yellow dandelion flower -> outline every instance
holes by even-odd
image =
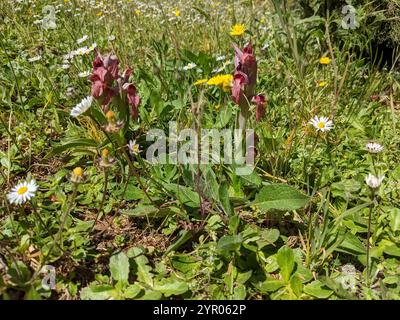
[[[201,80],[197,80],[194,84],[196,86],[198,86],[204,84],[208,82],[208,79],[199,79]]]
[[[141,14],[141,10],[137,9],[136,8],[135,13],[136,15],[140,15]]]
[[[323,87],[327,86],[327,82],[323,81],[319,81],[318,84],[319,87],[323,88]]]
[[[97,13],[97,16],[101,17],[103,14],[103,12],[101,11]]]
[[[217,110],[217,111],[222,107],[220,106],[222,105],[218,104],[214,106],[215,110]]]
[[[330,64],[331,60],[329,57],[322,57],[321,59],[320,57],[320,61],[319,59],[320,64],[326,65]]]
[[[218,86],[222,88],[225,92],[228,92],[232,86],[233,76],[229,74],[227,75],[217,75],[208,80],[207,84],[209,85]]]
[[[177,9],[173,11],[173,13],[176,17],[180,17],[181,13],[179,9]]]
[[[236,25],[232,26],[230,33],[230,35],[235,36],[239,36],[243,35],[246,30],[245,26],[242,24],[234,24]]]

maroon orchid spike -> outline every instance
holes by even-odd
[[[140,103],[140,98],[137,92],[137,88],[133,83],[129,83],[129,79],[133,72],[133,69],[127,68],[122,75],[119,72],[119,61],[117,57],[111,53],[104,56],[101,55],[97,49],[95,51],[95,58],[93,62],[93,71],[89,78],[92,83],[92,96],[101,102],[103,112],[107,113],[109,104],[114,100],[114,96],[117,100],[116,106],[121,106],[120,101],[123,100],[127,102],[130,107],[130,111],[132,118],[136,120],[138,117],[138,107]],[[125,95],[126,100],[124,98]]]
[[[249,102],[254,94],[254,89],[256,84],[257,78],[257,63],[256,59],[254,55],[254,51],[251,44],[247,44],[241,51],[236,45],[234,45],[235,55],[235,65],[236,71],[240,71],[247,75],[248,81],[245,90],[246,98],[247,96]]]
[[[115,55],[109,54],[104,57],[96,50],[95,52],[96,56],[93,65],[93,69],[92,73],[89,78],[92,83],[92,88],[91,92],[93,97],[97,99],[102,99],[102,105],[107,107],[111,100],[113,96],[117,93],[114,87],[114,80],[117,80],[119,76],[118,73],[118,69],[119,61]]]
[[[242,72],[238,71],[236,71],[234,75],[233,81],[232,92],[232,97],[233,101],[237,104],[240,104],[240,100],[244,98],[244,94],[243,89],[244,91],[244,86],[248,83],[248,79],[247,75]]]
[[[125,83],[123,86],[123,90],[126,92],[129,105],[131,106],[131,116],[135,121],[138,117],[138,109],[140,102],[140,98],[137,93],[137,90],[135,85],[131,83]]]
[[[265,107],[267,102],[264,95],[257,95],[253,97],[252,102],[256,104],[256,122],[260,122],[263,117],[264,117],[265,113]]]
[[[233,47],[235,51],[235,59],[234,57],[235,69],[232,90],[232,98],[235,103],[239,105],[240,109],[239,122],[239,127],[244,130],[245,127],[246,120],[248,117],[249,109],[249,105],[253,97],[257,79],[257,62],[254,55],[254,51],[251,44],[247,44],[241,51],[234,43]]]

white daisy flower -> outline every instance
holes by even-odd
[[[136,143],[136,140],[130,140],[128,144],[127,145],[128,148],[132,154],[136,155],[142,151],[141,149],[140,151],[140,145]]]
[[[329,120],[329,118],[325,117],[320,117],[316,116],[311,120],[310,119],[309,124],[312,124],[318,132],[319,131],[323,132],[330,131],[333,127],[333,121]]]
[[[69,53],[64,55],[63,58],[64,60],[68,60],[72,59],[75,55],[75,51],[73,51]]]
[[[84,42],[89,38],[87,37],[89,36],[85,35],[83,37],[77,40],[77,44],[80,44]]]
[[[384,147],[378,143],[367,143],[366,145],[366,149],[367,149],[369,153],[375,154],[379,153],[383,151]]]
[[[381,176],[377,177],[369,173],[365,180],[366,183],[370,188],[375,189],[379,188],[384,178],[384,176]]]
[[[261,49],[263,51],[267,50],[270,46],[269,42],[266,42]]]
[[[38,187],[35,181],[36,180],[30,180],[29,182],[25,181],[16,185],[7,196],[8,199],[11,204],[17,204],[19,205],[24,203],[28,201],[35,196],[35,192],[37,191]]]
[[[117,38],[113,35],[110,35],[108,38],[109,41],[113,41]]]
[[[81,78],[86,78],[90,75],[90,71],[86,71],[85,72],[81,72],[77,75]]]
[[[216,57],[216,61],[219,61],[217,62],[222,61],[226,59],[226,56],[225,55],[221,55],[221,56]]]
[[[89,48],[90,51],[92,51],[97,47],[97,43],[95,41]]]
[[[88,47],[86,45],[85,47],[79,48],[73,53],[76,55],[82,55],[80,56],[84,55],[90,51]]]
[[[61,65],[61,68],[65,70],[66,70],[70,68],[70,65],[68,64],[65,64]]]
[[[43,58],[39,55],[28,59],[29,62],[36,62],[42,59]]]
[[[92,103],[93,99],[93,97],[91,96],[89,96],[85,98],[77,105],[71,110],[71,116],[76,117],[83,114],[84,113],[89,109]]]
[[[191,70],[197,67],[198,66],[194,63],[189,63],[189,64],[183,67],[183,71],[184,70],[186,71]]]

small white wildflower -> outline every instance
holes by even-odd
[[[329,118],[325,117],[320,117],[316,116],[311,120],[310,119],[309,124],[312,124],[318,132],[319,131],[323,132],[330,131],[333,127],[333,121],[329,120]]]
[[[64,60],[68,60],[72,59],[75,55],[75,51],[71,51],[70,53],[64,55],[63,58]]]
[[[117,38],[113,35],[110,35],[108,38],[109,41],[113,41]]]
[[[384,147],[378,143],[368,143],[367,142],[366,147],[369,153],[375,154],[379,153],[383,151]]]
[[[194,63],[189,63],[189,64],[183,67],[183,71],[184,70],[186,71],[191,70],[197,67],[198,66]]]
[[[140,145],[136,143],[136,140],[130,140],[128,144],[127,145],[128,148],[132,154],[136,155],[141,152],[140,147]]]
[[[39,55],[28,59],[29,62],[36,62],[42,59],[43,58]]]
[[[89,96],[85,98],[77,105],[71,110],[71,116],[76,117],[83,114],[84,113],[89,109],[92,103],[93,99],[93,97],[91,96]]]
[[[35,181],[36,180],[30,180],[29,182],[25,181],[16,185],[11,191],[11,192],[7,194],[7,198],[11,204],[22,204],[28,201],[35,196],[35,192],[37,191],[38,187]]]
[[[97,47],[97,43],[95,41],[89,48],[90,51],[92,51]]]
[[[85,72],[80,72],[78,75],[78,77],[82,78],[86,78],[90,75],[90,71],[83,71]]]
[[[270,46],[269,42],[266,42],[261,49],[263,51],[267,50]]]
[[[365,180],[366,184],[371,188],[374,189],[378,189],[380,186],[384,178],[384,176],[377,177],[369,173]]]
[[[81,55],[81,56],[86,54],[90,52],[89,48],[86,45],[85,47],[79,48],[73,53],[76,55]]]
[[[78,39],[77,42],[77,44],[80,44],[84,42],[89,38],[87,37],[89,36],[85,35],[83,37]]]

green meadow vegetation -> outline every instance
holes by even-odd
[[[113,300],[136,299],[297,300],[400,300],[400,70],[398,61],[400,3],[396,1],[376,1],[204,0],[0,0],[0,295],[0,299]],[[237,143],[255,164],[243,164],[211,148],[211,158],[219,161],[199,162],[209,152],[196,143],[194,149],[184,149],[190,141],[180,135],[186,128],[203,140],[202,130],[249,132],[255,146],[248,146],[243,135]],[[155,140],[149,141],[149,131],[165,138],[166,152],[163,163],[149,159]],[[216,144],[221,147],[235,142],[225,137]],[[174,160],[175,156],[192,159],[189,163]],[[171,135],[171,125],[178,130]]]

